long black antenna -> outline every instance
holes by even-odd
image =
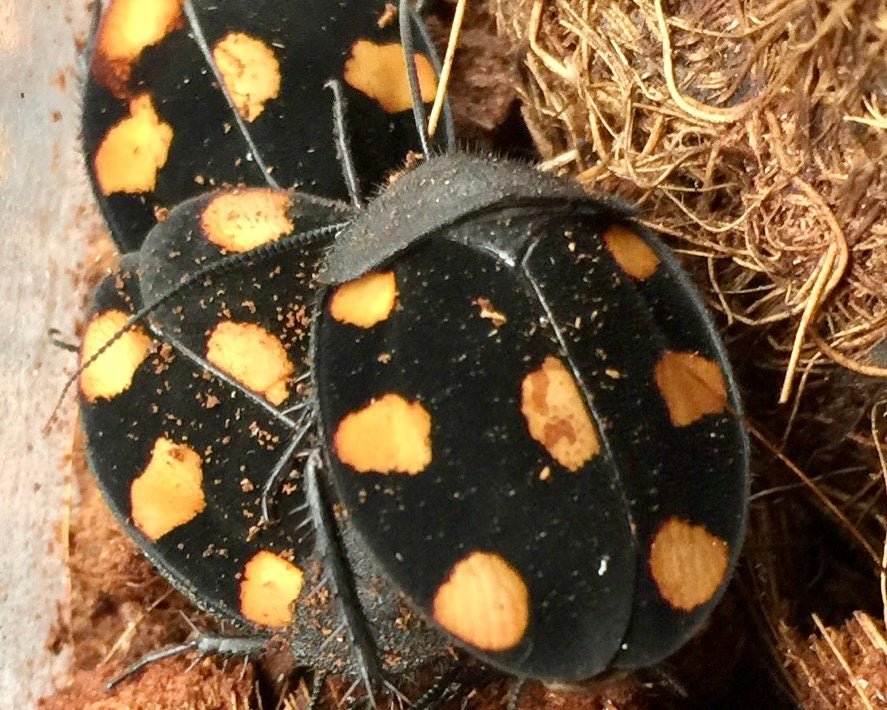
[[[409,10],[413,24],[425,44],[429,49],[430,60],[438,80],[442,74],[442,63],[436,51],[426,26],[421,17],[423,3],[417,3],[415,7],[410,6]],[[443,109],[443,127],[447,151],[456,147],[455,133],[451,108],[448,100],[444,100]],[[415,102],[415,96],[411,99]]]
[[[208,278],[221,275],[241,268],[245,265],[259,263],[269,258],[290,252],[326,235],[337,231],[347,225],[346,221],[325,226],[268,243],[246,252],[229,255],[208,264],[183,276],[179,283],[171,287],[151,302],[141,307],[101,346],[88,358],[79,365],[77,369],[66,382],[44,428],[44,432],[54,420],[69,391],[80,375],[128,331],[175,296]]]
[[[421,94],[415,57],[416,53],[414,43],[414,23],[409,0],[399,0],[399,22],[400,36],[403,49],[411,95],[412,109],[417,132],[423,153],[427,158],[430,154],[430,143],[427,128],[427,117]]]
[[[324,88],[330,89],[333,94],[333,104],[334,138],[338,157],[351,201],[355,207],[362,208],[364,203],[345,124],[345,118],[347,111],[347,102],[344,95],[341,82],[335,79],[331,79],[324,84]]]

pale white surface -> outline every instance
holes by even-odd
[[[76,277],[84,254],[84,236],[95,214],[77,151],[79,66],[74,39],[85,37],[89,21],[84,0],[0,0],[0,330],[0,568],[0,708],[31,708],[39,696],[51,690],[53,673],[64,668],[64,658],[52,658],[45,646],[65,595],[66,574],[58,534],[68,476],[66,456],[70,449],[74,417],[73,401],[69,399],[59,422],[47,437],[41,430],[65,378],[74,365],[75,355],[52,346],[46,334],[51,326],[71,334],[79,300]]]

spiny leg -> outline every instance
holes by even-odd
[[[347,104],[342,87],[341,82],[335,79],[331,79],[325,83],[324,87],[331,89],[333,96],[333,114],[334,136],[337,155],[351,200],[355,207],[360,208],[364,206],[364,200],[362,195],[346,128],[345,119],[347,112]]]
[[[240,656],[249,657],[262,651],[268,643],[268,637],[244,637],[202,634],[189,642],[168,647],[145,655],[126,670],[106,683],[105,687],[108,692],[121,682],[134,675],[147,666],[155,662],[182,654],[193,650],[198,652],[198,658],[211,654],[225,656]]]
[[[301,416],[297,422],[295,431],[289,443],[281,454],[263,486],[261,493],[261,519],[266,526],[272,522],[270,514],[271,500],[277,493],[283,481],[289,473],[289,465],[293,458],[296,451],[303,441],[308,432],[314,424],[315,412],[313,408],[309,408]]]
[[[454,668],[446,672],[442,673],[435,678],[431,686],[422,693],[410,706],[410,710],[430,710],[438,706],[443,702],[451,697],[451,690],[454,684],[458,686],[459,679],[461,675],[461,669]]]
[[[375,706],[373,698],[373,684],[383,680],[381,664],[365,618],[361,612],[353,578],[344,553],[329,498],[319,474],[322,463],[320,451],[316,448],[309,457],[305,469],[305,481],[307,497],[310,506],[316,534],[318,550],[329,569],[331,590],[339,601],[351,644],[351,648],[360,677],[364,684],[371,702]]]

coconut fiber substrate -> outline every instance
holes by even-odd
[[[887,145],[887,5],[881,0],[827,2],[814,0],[599,0],[470,0],[451,87],[458,132],[471,146],[535,158],[546,169],[576,177],[590,192],[614,194],[637,207],[641,220],[664,235],[703,292],[731,353],[745,399],[745,420],[753,442],[751,525],[734,584],[702,633],[658,671],[615,680],[580,693],[558,693],[530,683],[519,698],[520,708],[802,707],[811,708],[887,708],[887,641],[885,637],[885,480],[887,476]],[[196,659],[187,656],[160,662],[108,695],[101,683],[147,652],[188,637],[192,625],[214,628],[149,567],[106,510],[75,450],[80,489],[67,533],[72,593],[50,650],[73,649],[72,684],[41,703],[42,708],[303,708],[313,683],[279,651],[249,665]],[[470,672],[448,707],[505,707],[514,684],[478,668]],[[443,46],[454,8],[443,3],[430,24]],[[345,691],[342,680],[329,678],[322,693],[322,707],[335,707]],[[432,682],[433,674],[412,678],[407,691],[413,698]]]

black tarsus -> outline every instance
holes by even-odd
[[[278,491],[282,482],[289,473],[288,465],[291,461],[297,449],[314,423],[315,413],[314,408],[308,408],[296,422],[296,429],[289,443],[284,450],[269,475],[262,488],[260,501],[261,509],[261,520],[266,525],[270,525],[272,521],[270,513],[271,501]]]
[[[518,678],[512,685],[509,691],[506,708],[509,710],[518,710],[521,697],[526,686],[526,678]]]
[[[53,327],[48,329],[47,334],[53,346],[65,351],[72,352],[79,352],[79,346],[61,338],[62,332],[58,329]]]
[[[428,688],[417,698],[410,705],[410,710],[432,710],[454,695],[452,691],[454,684],[458,689],[459,683],[459,679],[463,675],[462,668],[452,668],[446,672],[439,674]]]
[[[201,634],[190,642],[172,646],[146,654],[122,673],[113,678],[105,684],[106,691],[111,691],[118,684],[137,673],[145,667],[155,662],[182,654],[193,650],[198,652],[198,659],[209,654],[228,656],[240,656],[249,657],[263,650],[269,641],[267,637],[244,637]]]
[[[366,689],[371,704],[375,707],[373,685],[383,680],[382,668],[374,642],[362,613],[350,569],[344,554],[336,523],[325,484],[319,473],[322,463],[320,449],[314,449],[308,458],[304,473],[307,498],[312,514],[319,552],[329,568],[331,589],[339,601],[359,675]]]
[[[311,694],[310,694],[306,710],[316,710],[319,704],[320,697],[326,680],[327,675],[326,671],[315,671],[313,677]]]
[[[362,194],[348,137],[348,133],[345,124],[345,118],[347,111],[347,103],[340,80],[330,79],[324,84],[324,88],[329,88],[333,94],[333,128],[336,150],[349,195],[354,206],[361,209],[365,203]]]

